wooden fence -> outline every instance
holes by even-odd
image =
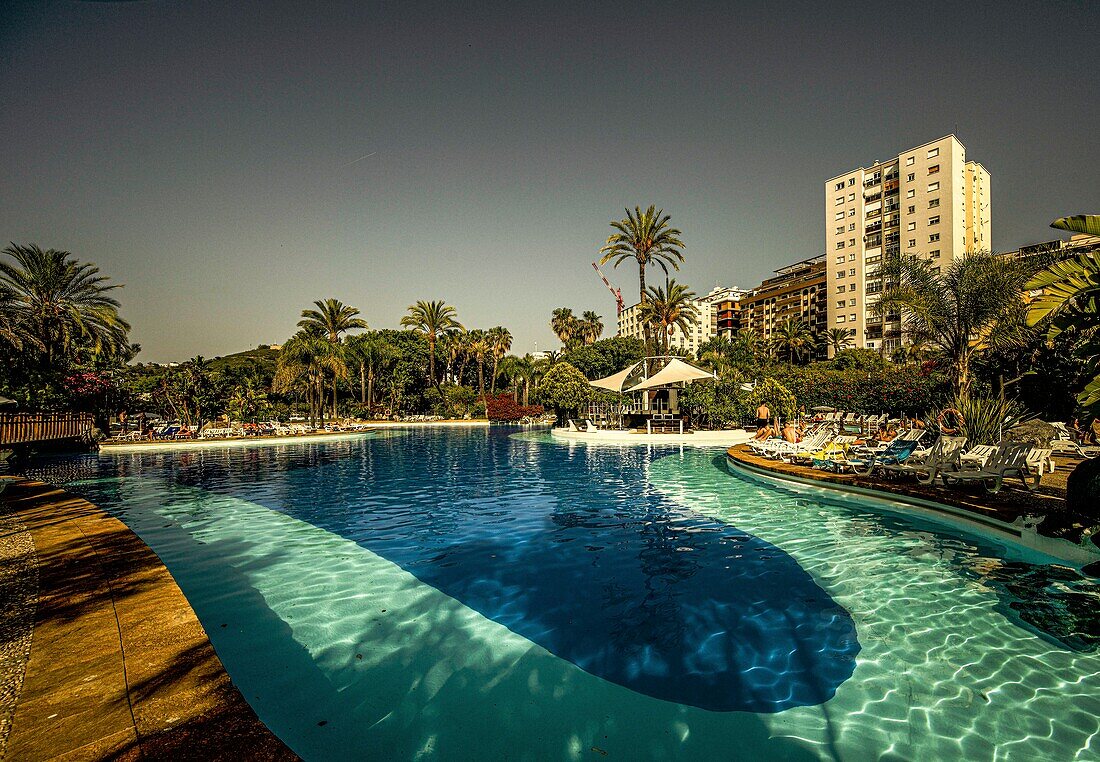
[[[63,440],[78,439],[89,433],[94,426],[92,416],[87,413],[0,413],[0,446],[20,445]]]

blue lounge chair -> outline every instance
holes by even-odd
[[[862,457],[857,456],[846,458],[842,463],[856,474],[863,476],[869,476],[878,468],[885,465],[895,465],[903,462],[912,455],[917,448],[919,441],[919,437],[915,439],[894,439],[884,450]]]

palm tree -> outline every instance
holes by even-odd
[[[776,328],[774,339],[779,350],[785,351],[788,357],[789,365],[802,356],[802,352],[813,345],[814,337],[804,321],[788,319]]]
[[[301,314],[302,319],[298,322],[298,326],[308,332],[320,334],[333,343],[341,343],[343,335],[351,330],[368,328],[368,323],[357,316],[361,313],[358,309],[343,303],[339,299],[329,298],[324,300],[318,300],[313,303],[318,308],[314,310],[303,310]]]
[[[601,316],[590,310],[583,313],[581,321],[581,332],[585,344],[593,344],[598,340],[603,331],[604,327]]]
[[[550,325],[552,329],[562,343],[564,347],[568,348],[574,341],[577,336],[579,324],[577,319],[570,308],[561,307],[554,310],[552,314]]]
[[[344,334],[351,330],[368,328],[367,322],[356,316],[361,313],[358,309],[343,303],[339,299],[330,298],[315,301],[316,310],[303,310],[298,325],[304,331],[322,336],[335,346],[340,346]],[[337,415],[338,380],[334,374],[332,389],[332,415],[334,419]]]
[[[326,375],[331,375],[334,380],[347,378],[347,367],[339,347],[317,333],[303,330],[286,342],[280,351],[273,383],[274,390],[279,393],[304,391],[310,411],[311,426],[324,425],[324,394]]]
[[[19,328],[17,316],[18,302],[14,293],[6,287],[0,287],[0,341],[5,342],[17,351],[23,349],[23,342],[18,332]]]
[[[675,328],[679,327],[683,334],[687,335],[691,332],[692,324],[698,317],[698,309],[695,303],[696,294],[686,287],[673,281],[666,281],[666,287],[649,287],[648,298],[642,302],[638,318],[647,326],[659,332],[662,337],[661,346],[664,354],[668,353],[669,339]]]
[[[510,350],[512,342],[512,336],[506,327],[497,326],[490,329],[487,333],[488,345],[492,358],[491,394],[495,396],[495,390],[496,378],[500,361],[507,353]]]
[[[854,332],[852,329],[838,328],[831,328],[824,334],[826,341],[827,347],[833,350],[834,354],[843,350],[851,347],[853,343],[853,337]]]
[[[686,247],[680,239],[681,231],[668,225],[670,217],[663,210],[655,211],[655,205],[651,205],[644,213],[636,206],[633,214],[626,208],[626,218],[609,223],[617,232],[612,234],[600,250],[603,254],[599,264],[605,264],[613,259],[615,268],[622,262],[633,260],[637,262],[639,270],[639,299],[642,304],[647,300],[646,275],[646,266],[657,264],[668,278],[670,266],[677,271],[684,258],[681,249]],[[644,330],[645,344],[649,344],[650,335],[648,327]]]
[[[686,247],[679,237],[682,232],[668,225],[670,218],[663,210],[656,211],[652,204],[644,213],[636,206],[633,214],[626,208],[626,218],[609,223],[617,232],[612,234],[600,250],[603,254],[599,264],[605,264],[613,259],[615,268],[622,262],[632,260],[637,262],[639,269],[639,293],[641,302],[646,301],[647,295],[645,271],[646,266],[655,264],[661,267],[667,278],[669,266],[677,270],[684,259],[680,249]]]
[[[119,303],[107,293],[122,286],[118,284],[107,285],[108,277],[99,275],[98,267],[87,263],[81,264],[68,252],[51,249],[43,250],[36,245],[20,246],[13,243],[2,252],[15,262],[0,261],[0,290],[4,291],[3,304],[4,317],[0,327],[10,343],[33,346],[41,352],[43,365],[50,368],[63,356],[86,350],[97,356],[118,357],[130,350],[127,338],[130,326],[118,313]]]
[[[374,402],[374,383],[379,374],[396,359],[397,353],[394,347],[377,334],[367,333],[348,337],[346,344],[346,359],[359,367],[360,395],[360,403],[367,406],[369,412]]]
[[[432,384],[439,390],[439,384],[435,371],[435,353],[437,342],[442,335],[464,328],[457,320],[457,311],[453,306],[447,305],[443,300],[429,301],[418,300],[417,303],[408,307],[408,314],[401,319],[401,326],[414,330],[422,334],[427,340],[429,348],[429,376]]]
[[[534,358],[530,354],[526,354],[522,357],[515,357],[513,365],[513,382],[523,381],[522,405],[527,406],[529,403],[529,393],[532,382],[535,380],[538,372]],[[516,383],[517,397],[518,395],[518,383]]]
[[[469,344],[469,352],[477,362],[479,392],[478,393],[479,398],[484,398],[484,362],[486,354],[490,351],[490,340],[487,332],[480,329],[475,329],[468,332]]]
[[[1051,340],[1064,331],[1072,331],[1076,338],[1076,353],[1087,358],[1087,372],[1092,376],[1076,399],[1089,415],[1100,415],[1100,249],[1094,249],[1071,258],[1052,263],[1028,281],[1025,288],[1042,293],[1028,306],[1027,323],[1032,326],[1049,319],[1047,338]],[[1052,227],[1087,234],[1100,235],[1100,215],[1079,215],[1074,217],[1061,218],[1052,223]]]
[[[1021,295],[1028,278],[1028,266],[1023,262],[983,252],[974,252],[955,259],[943,273],[929,262],[915,256],[895,254],[885,258],[879,272],[886,284],[880,300],[872,307],[875,315],[902,313],[906,332],[915,340],[924,340],[950,362],[950,375],[956,396],[965,396],[971,383],[970,364],[976,354],[990,347],[1004,348],[1018,345],[1026,334],[1024,322],[1025,304]]]

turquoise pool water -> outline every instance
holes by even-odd
[[[1097,652],[1100,589],[1073,570],[936,525],[884,514],[857,501],[821,500],[735,478],[725,472],[721,451],[558,444],[545,435],[491,431],[386,432],[367,439],[94,458],[55,464],[44,473],[120,516],[159,553],[192,603],[231,675],[264,721],[306,759],[420,758],[712,758],[1083,759],[1100,757],[1100,656]]]

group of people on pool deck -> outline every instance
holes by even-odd
[[[779,437],[788,442],[797,443],[802,441],[803,430],[796,419],[789,419],[780,427],[777,416],[773,421],[770,409],[767,405],[762,403],[757,409],[756,432],[752,440],[762,441],[774,436]],[[884,423],[876,433],[867,435],[863,440],[855,444],[861,444],[869,440],[880,442],[889,442],[893,440],[901,429],[922,429],[926,426],[919,418],[910,419],[904,418],[899,423]]]

